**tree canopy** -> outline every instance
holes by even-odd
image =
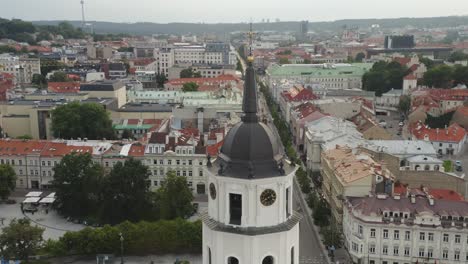
[[[52,74],[49,79],[50,82],[66,82],[70,81],[70,80],[65,72],[63,72],[57,71]]]
[[[98,210],[102,195],[101,188],[104,173],[102,167],[93,161],[90,153],[82,154],[73,153],[65,156],[62,159],[54,168],[54,178],[52,182],[53,187],[56,191],[56,199],[55,206],[60,214],[77,218],[95,215]]]
[[[191,191],[188,186],[186,178],[182,176],[177,176],[173,171],[169,171],[166,176],[166,180],[164,181],[162,185],[157,191],[157,199],[160,204],[160,217],[163,219],[173,219],[179,217],[184,218],[190,216],[193,212],[192,199],[193,201],[193,195]]]
[[[42,241],[42,235],[45,229],[35,226],[31,226],[30,221],[26,219],[13,219],[8,226],[3,228],[0,237],[0,255],[5,259],[10,259],[27,260],[39,248]]]
[[[393,89],[402,89],[404,75],[405,77],[408,73],[408,69],[397,62],[392,62],[388,63],[384,61],[379,61],[373,65],[372,69],[364,74],[362,80],[364,90],[376,92],[377,97]]]
[[[197,83],[193,82],[186,82],[188,83],[184,83],[182,89],[183,92],[191,92],[198,91],[199,85],[198,87]]]
[[[1,164],[0,167],[0,199],[2,200],[6,200],[14,189],[15,189],[16,185],[16,174],[13,168],[8,164]]]
[[[180,73],[180,78],[199,78],[201,77],[201,73],[194,70],[194,69],[190,67],[186,69],[183,69]]]
[[[398,106],[398,110],[406,116],[407,115],[408,115],[411,105],[411,97],[407,95],[402,95],[400,98]]]
[[[76,138],[101,139],[105,138],[110,139],[115,138],[115,134],[112,126],[112,122],[107,111],[100,105],[96,103],[88,103],[72,102],[55,108],[52,112],[52,129],[54,137],[67,139]]]
[[[430,69],[425,73],[424,74],[423,81],[424,85],[426,85],[430,87],[439,88],[450,88],[452,87],[453,73],[454,68],[447,65],[440,65],[434,67]]]
[[[115,164],[109,175],[104,178],[103,183],[103,195],[101,213],[101,219],[106,223],[116,224],[127,220],[135,222],[144,219],[155,219],[155,216],[150,215],[152,206],[151,201],[152,196],[150,191],[149,172],[148,167],[144,166],[139,160],[129,159],[123,163],[119,162]]]
[[[452,53],[451,53],[448,59],[448,61],[452,62],[468,60],[468,54],[465,53],[461,51],[456,51]]]

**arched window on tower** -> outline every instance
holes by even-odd
[[[292,247],[291,250],[291,262],[289,263],[294,264],[295,255],[294,254],[294,247]]]
[[[211,264],[212,264],[212,260],[211,251],[210,247],[208,247],[208,263]]]
[[[264,258],[262,262],[262,264],[274,264],[274,260],[272,256],[268,256]]]
[[[229,257],[227,263],[228,264],[239,264],[239,260],[237,258],[233,257]]]

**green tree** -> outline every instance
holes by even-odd
[[[51,127],[55,137],[68,139],[75,138],[101,139],[105,138],[108,139],[112,139],[116,137],[112,125],[112,120],[111,120],[108,112],[100,105],[96,103],[87,103],[73,102],[68,104],[59,106],[52,111],[52,123]]]
[[[193,68],[189,67],[190,68],[184,69],[182,70],[180,74],[180,78],[199,78],[201,77],[201,73],[200,72],[196,72]]]
[[[127,129],[124,129],[121,136],[122,139],[133,139],[134,137],[134,136],[131,130]]]
[[[408,69],[396,62],[392,62],[388,63],[384,61],[379,61],[373,65],[372,69],[364,74],[362,80],[363,85],[363,89],[369,91],[375,91],[377,96],[381,96],[382,94],[387,92],[392,89],[402,89],[403,77],[407,75]]]
[[[236,67],[236,71],[244,72],[243,71],[242,64],[240,60],[238,60],[237,63]]]
[[[121,47],[117,50],[120,52],[134,52],[134,48],[132,47]]]
[[[102,210],[101,217],[105,223],[117,224],[126,220],[137,221],[150,217],[148,214],[151,208],[151,202],[149,174],[148,167],[143,165],[140,160],[130,159],[123,162],[116,163],[107,177],[105,177],[103,187],[104,187],[103,194]]]
[[[61,62],[55,60],[47,59],[41,59],[41,72],[43,76],[47,76],[48,73],[56,70],[60,70],[65,68],[67,66]]]
[[[452,62],[468,60],[468,55],[461,51],[456,51],[452,53],[451,53],[448,59],[448,61]]]
[[[365,55],[363,52],[359,52],[361,53],[356,54],[355,61],[358,62],[362,62],[363,60],[363,58],[364,60],[366,56]]]
[[[91,154],[80,154],[74,153],[64,156],[62,159],[54,168],[54,175],[52,183],[53,187],[56,192],[56,201],[54,205],[59,212],[64,215],[79,218],[94,216],[99,209],[102,194],[101,189],[104,172],[103,167],[93,161]]]
[[[402,95],[400,98],[398,106],[398,110],[406,116],[408,115],[411,105],[411,97],[407,95]]]
[[[5,201],[14,190],[16,186],[16,174],[13,168],[8,164],[1,164],[0,167],[0,199]]]
[[[338,225],[334,224],[332,224],[332,225],[321,228],[320,233],[322,234],[324,243],[327,246],[332,246],[339,247],[341,243],[342,236],[341,229]]]
[[[424,57],[420,57],[419,59],[421,63],[425,65],[427,69],[430,69],[434,67],[435,66],[435,62],[432,60],[428,58]]]
[[[182,89],[183,92],[191,92],[198,91],[199,85],[194,82],[186,82],[188,83],[184,83]]]
[[[70,80],[65,72],[55,72],[50,76],[49,81],[52,82],[66,82],[70,81]]]
[[[8,226],[3,228],[0,237],[0,255],[5,259],[16,259],[23,260],[28,263],[29,256],[33,255],[39,248],[42,241],[42,235],[45,229],[35,226],[31,226],[29,219],[14,219]]]
[[[162,73],[158,73],[156,76],[156,80],[158,87],[159,88],[163,88],[165,83],[167,82],[167,77]]]
[[[456,65],[453,71],[453,77],[454,85],[463,84],[467,85],[468,83],[468,66],[464,66]]]
[[[314,221],[315,224],[322,227],[327,226],[330,224],[330,220],[331,212],[328,206],[324,200],[320,200],[318,204],[313,213],[313,217]]]
[[[0,48],[0,54],[5,53],[11,53],[16,54],[17,52],[18,51],[14,48],[6,45],[1,45]]]
[[[48,41],[52,39],[52,38],[49,32],[45,31],[41,31],[37,34],[36,39],[37,41],[41,41],[45,40]]]
[[[449,126],[455,112],[456,111],[450,111],[452,112],[448,112],[439,116],[433,116],[429,114],[428,114],[424,124],[428,125],[431,128],[444,128],[447,126]]]
[[[283,64],[281,65],[286,64],[290,64],[290,61],[286,58],[280,58],[279,63],[279,64]]]
[[[445,65],[440,65],[430,69],[425,73],[424,74],[423,80],[424,84],[430,87],[441,88],[451,88],[452,84],[453,76],[453,68],[449,66]]]
[[[310,64],[313,62],[311,60],[306,58],[305,60],[304,58],[303,64]]]
[[[189,216],[193,213],[193,208],[192,204],[193,196],[192,191],[189,189],[186,178],[182,176],[176,176],[173,171],[169,171],[166,176],[166,179],[162,185],[157,191],[157,198],[159,202],[160,206],[160,215],[162,219],[173,219],[178,217],[185,218]]]
[[[18,139],[26,140],[30,140],[34,138],[32,136],[28,134],[24,134],[24,135],[16,137]]]
[[[46,85],[47,82],[45,77],[41,74],[34,74],[32,78],[32,83],[41,88],[45,85]]]

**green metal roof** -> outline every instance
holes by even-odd
[[[345,76],[356,77],[360,77],[367,71],[371,68],[373,64],[369,63],[356,63],[351,66],[343,66],[337,65],[332,68],[315,67],[311,67],[311,65],[303,64],[305,65],[275,65],[271,67],[268,71],[271,76],[309,76],[317,78],[324,77],[324,78],[331,77],[341,77]]]

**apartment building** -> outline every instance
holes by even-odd
[[[23,57],[15,56],[8,54],[0,54],[0,70],[7,73],[12,74],[15,76],[16,83],[27,84],[31,83],[34,74],[41,74],[40,65],[40,59]]]
[[[197,194],[205,194],[207,186],[207,178],[203,172],[203,168],[206,163],[206,147],[200,145],[198,130],[195,132],[191,132],[175,133],[157,132],[152,134],[147,145],[145,147],[143,160],[144,164],[148,166],[151,173],[151,187],[158,188],[164,181],[168,172],[173,170],[179,176],[187,177],[187,181],[190,188]]]
[[[448,199],[435,200],[429,193],[424,193],[407,197],[396,195],[392,197],[384,195],[361,197],[347,197],[343,215],[343,231],[345,244],[349,251],[354,263],[379,264],[393,264],[434,263],[455,264],[468,262],[468,203],[464,201],[456,201]]]
[[[363,197],[372,193],[392,193],[394,178],[390,171],[377,162],[368,154],[358,150],[354,151],[350,148],[337,146],[337,148],[325,152],[322,156],[322,169],[321,171],[323,178],[322,192],[331,209],[333,218],[340,224],[342,220],[343,208],[343,198],[347,196],[358,197]]]
[[[342,90],[345,89],[362,89],[362,75],[372,67],[372,64],[337,64],[333,65],[327,64],[292,64],[278,65],[274,64],[266,70],[266,79],[273,96],[277,100],[279,99],[281,92],[288,89],[290,87],[281,85],[285,80],[308,84],[314,89]]]

